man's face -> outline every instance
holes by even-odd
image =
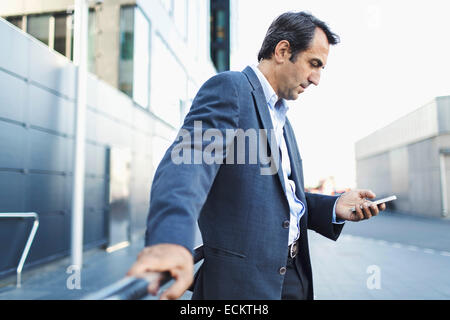
[[[290,61],[291,54],[289,49],[289,52],[283,56],[283,62],[278,69],[277,73],[278,83],[278,96],[287,100],[296,100],[305,90],[311,83],[317,86],[320,80],[321,71],[326,64],[329,51],[329,44],[326,35],[320,28],[316,28],[315,34],[311,44],[310,48],[305,51],[299,53],[296,58],[295,62]]]

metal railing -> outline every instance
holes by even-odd
[[[39,226],[39,218],[37,213],[31,212],[29,213],[0,213],[0,218],[16,218],[20,219],[27,218],[34,218],[34,222],[27,241],[23,251],[16,270],[16,287],[19,288],[21,287],[21,278],[22,270],[30,249],[36,233]]]
[[[96,292],[83,297],[82,300],[136,300],[144,298],[148,295],[148,286],[155,281],[159,281],[159,287],[161,287],[168,283],[172,279],[169,272],[158,273],[160,272],[156,272],[152,273],[148,273],[145,278],[126,277]],[[194,264],[198,263],[199,261],[203,259],[203,246],[199,246],[194,249]]]

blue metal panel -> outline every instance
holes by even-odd
[[[115,120],[103,116],[97,115],[96,117],[96,121],[95,125],[96,129],[96,138],[97,142],[102,144],[109,145],[115,145],[118,138],[121,134],[120,131],[120,127]]]
[[[0,168],[6,168],[23,169],[25,165],[26,145],[27,130],[22,126],[16,124],[0,121],[0,151]]]
[[[88,107],[86,110],[86,139],[89,141],[97,141],[97,127],[98,123],[97,118],[97,113],[93,111]]]
[[[103,82],[98,82],[96,89],[97,89],[97,98],[96,105],[90,105],[102,113],[107,114],[114,119],[119,120],[122,122],[130,124],[132,123],[133,113],[133,102],[129,98],[129,97],[111,86]]]
[[[97,108],[98,90],[98,85],[99,81],[98,81],[96,76],[90,73],[88,73],[87,78],[87,105],[95,109]]]
[[[30,85],[29,88],[29,98],[28,102],[29,112],[29,121],[31,125],[35,125],[44,128],[68,135],[74,135],[74,102],[60,97],[36,86]]]
[[[25,210],[31,212],[36,212],[41,216],[53,214],[56,215],[64,215],[67,210],[65,198],[66,194],[65,189],[66,177],[61,175],[47,174],[37,174],[31,173],[27,175],[26,186],[26,203]]]
[[[40,216],[40,225],[35,237],[33,245],[30,250],[29,256],[27,261],[31,262],[59,254],[67,253],[69,249],[69,244],[66,240],[65,234],[70,231],[64,228],[64,221],[65,217],[62,215],[53,215],[47,216],[43,216]]]
[[[27,95],[27,89],[25,81],[19,78],[13,76],[5,72],[0,71],[0,105],[0,117],[9,119],[21,122],[24,122],[24,115],[26,103]]]
[[[86,143],[86,174],[95,175],[100,177],[104,177],[106,173],[105,169],[106,161],[106,149],[104,146],[100,146],[89,143]]]
[[[145,203],[133,203],[132,210],[131,224],[132,232],[134,233],[143,232],[146,228],[146,221],[148,213],[149,207],[149,203],[148,201]]]
[[[105,215],[103,210],[85,210],[84,229],[84,243],[86,244],[94,242],[102,241],[106,241]]]
[[[105,191],[106,187],[105,183],[105,179],[99,178],[85,177],[85,209],[88,210],[92,209],[99,210],[104,210],[107,203],[106,200],[106,196]]]
[[[28,36],[21,35],[21,32],[12,26],[2,21],[0,24],[0,37],[2,46],[2,50],[0,50],[0,67],[13,72],[25,78],[28,76],[29,53],[28,52],[29,40]]]
[[[76,69],[74,65],[66,58],[52,51],[45,45],[35,39],[30,39],[29,51],[28,54],[32,57],[37,57],[38,61],[34,60],[30,62],[29,75],[29,79],[43,86],[68,97],[75,100]]]
[[[25,212],[25,188],[26,182],[25,175],[21,173],[17,172],[0,172],[0,212]],[[0,235],[2,234],[0,231]]]
[[[19,262],[20,257],[24,248],[33,223],[31,219],[18,219],[0,218],[0,251],[1,255],[0,264],[0,276],[5,271],[15,271]]]
[[[27,167],[31,169],[64,172],[68,170],[68,166],[69,160],[72,156],[71,141],[70,139],[52,134],[38,130],[31,129],[29,130],[30,152]]]

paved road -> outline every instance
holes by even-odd
[[[357,223],[347,222],[342,234],[337,242],[330,241],[310,231],[310,239],[311,256],[314,275],[316,299],[348,299],[352,300],[369,299],[450,299],[450,222],[439,219],[430,219],[383,212],[379,216],[369,220]],[[367,285],[369,279],[370,290]]]
[[[368,221],[353,223],[347,222],[342,235],[336,243],[309,230],[311,254],[314,277],[314,286],[316,299],[347,299],[351,300],[370,299],[450,299],[450,221],[419,218],[383,212],[380,216]],[[66,273],[69,260],[64,259],[41,268],[24,272],[22,289],[16,289],[13,284],[14,277],[0,283],[0,299],[77,299],[96,291],[122,278],[135,259],[143,244],[141,240],[124,249],[111,253],[97,249],[87,252],[84,259],[85,263],[81,279],[81,289],[68,290],[66,281],[70,275]],[[182,299],[189,299],[191,293],[187,293]],[[369,278],[369,286],[376,288],[369,289],[367,283]]]

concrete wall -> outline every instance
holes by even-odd
[[[394,209],[413,214],[434,217],[441,217],[443,212],[443,199],[441,179],[440,154],[442,149],[450,148],[450,97],[438,97],[429,104],[396,121],[388,126],[357,142],[356,146],[357,164],[357,184],[359,188],[371,188],[379,197],[394,194],[399,198],[392,204]],[[450,182],[447,177],[447,186]],[[448,171],[447,165],[444,170]]]
[[[70,244],[71,198],[73,167],[74,120],[76,101],[76,69],[70,61],[0,18],[0,109],[0,191],[0,212],[26,212],[33,211],[39,213],[41,223],[26,265],[38,264],[68,254]],[[87,247],[100,245],[106,242],[105,219],[108,209],[105,188],[108,178],[106,171],[106,150],[110,147],[128,148],[132,154],[131,200],[132,228],[133,233],[143,233],[147,213],[150,185],[157,161],[152,157],[156,153],[162,153],[159,149],[166,148],[175,136],[177,130],[148,111],[137,106],[125,95],[101,81],[91,74],[88,80],[88,93],[85,208],[85,243]],[[26,221],[0,220],[0,276],[13,272],[24,244],[30,224]],[[157,149],[153,143],[156,136],[159,142]]]

